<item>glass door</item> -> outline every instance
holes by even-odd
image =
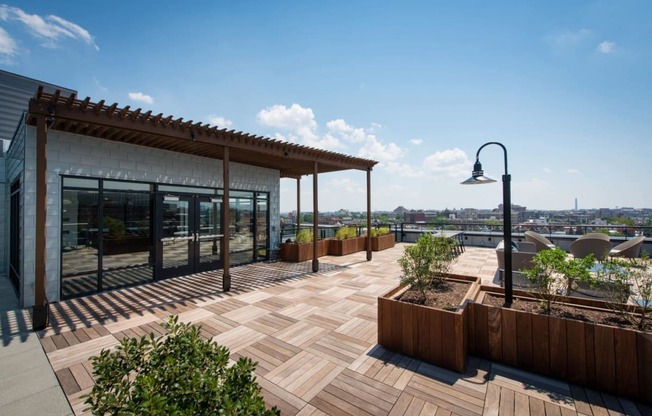
[[[160,197],[162,201],[159,219],[160,235],[158,247],[160,258],[158,262],[160,269],[159,277],[163,278],[193,273],[194,269],[194,247],[195,235],[194,224],[195,220],[194,197],[190,196],[173,196],[167,195]]]
[[[161,206],[159,218],[158,271],[157,278],[164,278],[183,275],[220,268],[222,255],[221,210],[221,198],[214,197],[185,195],[166,195],[159,197]]]
[[[197,211],[195,259],[196,266],[195,272],[219,269],[222,267],[222,241],[223,235],[221,231],[221,217],[222,197],[196,197],[196,207]]]

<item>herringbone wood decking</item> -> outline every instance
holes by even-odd
[[[405,247],[400,244],[392,249],[375,253],[372,261],[367,262],[363,253],[340,257],[322,257],[320,273],[311,273],[311,264],[259,263],[232,269],[233,291],[221,293],[221,272],[204,273],[53,304],[52,327],[41,333],[43,347],[76,414],[84,414],[83,396],[93,385],[90,357],[116,345],[122,337],[164,333],[160,324],[171,314],[177,314],[180,320],[202,325],[202,336],[229,347],[233,359],[246,355],[258,362],[256,372],[268,406],[276,405],[286,415],[523,415],[577,415],[652,414],[652,409],[643,405],[486,361],[471,358],[465,374],[454,373],[384,349],[377,345],[376,298],[398,284],[400,272],[396,261]],[[455,272],[481,276],[490,282],[496,269],[494,251],[470,247],[459,259]]]

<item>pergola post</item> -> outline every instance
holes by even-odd
[[[300,229],[301,219],[301,206],[300,199],[301,195],[300,190],[301,177],[299,176],[297,179],[297,188],[296,186],[297,193],[296,198],[297,196],[297,220],[296,218],[297,226],[297,233],[298,233]]]
[[[222,221],[223,241],[222,247],[223,259],[223,277],[222,286],[224,292],[228,292],[231,287],[230,264],[230,244],[229,246],[230,238],[230,185],[229,158],[230,158],[228,146],[224,146],[223,167],[223,179],[224,185],[222,209],[223,209]]]
[[[318,247],[318,163],[319,162],[315,161],[313,167],[313,251],[312,272],[319,272]]]
[[[47,310],[45,289],[46,269],[46,205],[47,183],[46,179],[47,165],[47,128],[45,116],[38,116],[36,122],[36,208],[35,212],[36,216],[35,221],[35,290],[35,301],[33,309],[33,330],[39,330],[46,329],[48,312]]]
[[[366,243],[367,251],[366,256],[368,262],[372,259],[371,234],[371,172],[372,168],[368,168],[366,177],[367,181],[367,230]]]

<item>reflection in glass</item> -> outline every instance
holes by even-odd
[[[68,298],[88,294],[97,291],[98,274],[97,247],[99,196],[98,190],[64,190],[62,204],[62,298]]]
[[[254,234],[253,199],[237,197],[230,200],[230,265],[236,265],[253,262],[254,258]]]
[[[153,277],[153,269],[151,259],[152,240],[150,208],[150,193],[144,192],[103,191],[103,256],[102,260],[103,280],[103,289],[111,289],[151,281]]]
[[[268,247],[268,231],[267,227],[268,209],[268,202],[266,198],[262,198],[262,195],[258,195],[256,202],[256,234],[257,254],[259,260],[269,259]]]
[[[179,267],[188,265],[190,251],[192,248],[192,230],[191,223],[192,219],[190,213],[190,201],[186,199],[176,201],[172,200],[163,202],[162,215],[162,268],[169,268]]]
[[[220,215],[221,203],[208,201],[200,201],[199,210],[199,224],[198,228],[199,238],[199,259],[200,263],[219,262],[221,250],[221,240],[222,236],[221,229],[221,219]]]

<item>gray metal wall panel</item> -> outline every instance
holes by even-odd
[[[39,85],[43,85],[45,91],[51,93],[59,88],[64,96],[77,91],[58,86],[45,82],[33,79],[16,74],[0,70],[0,139],[8,140],[12,140],[14,134],[23,113],[27,110],[29,99],[35,95]]]

